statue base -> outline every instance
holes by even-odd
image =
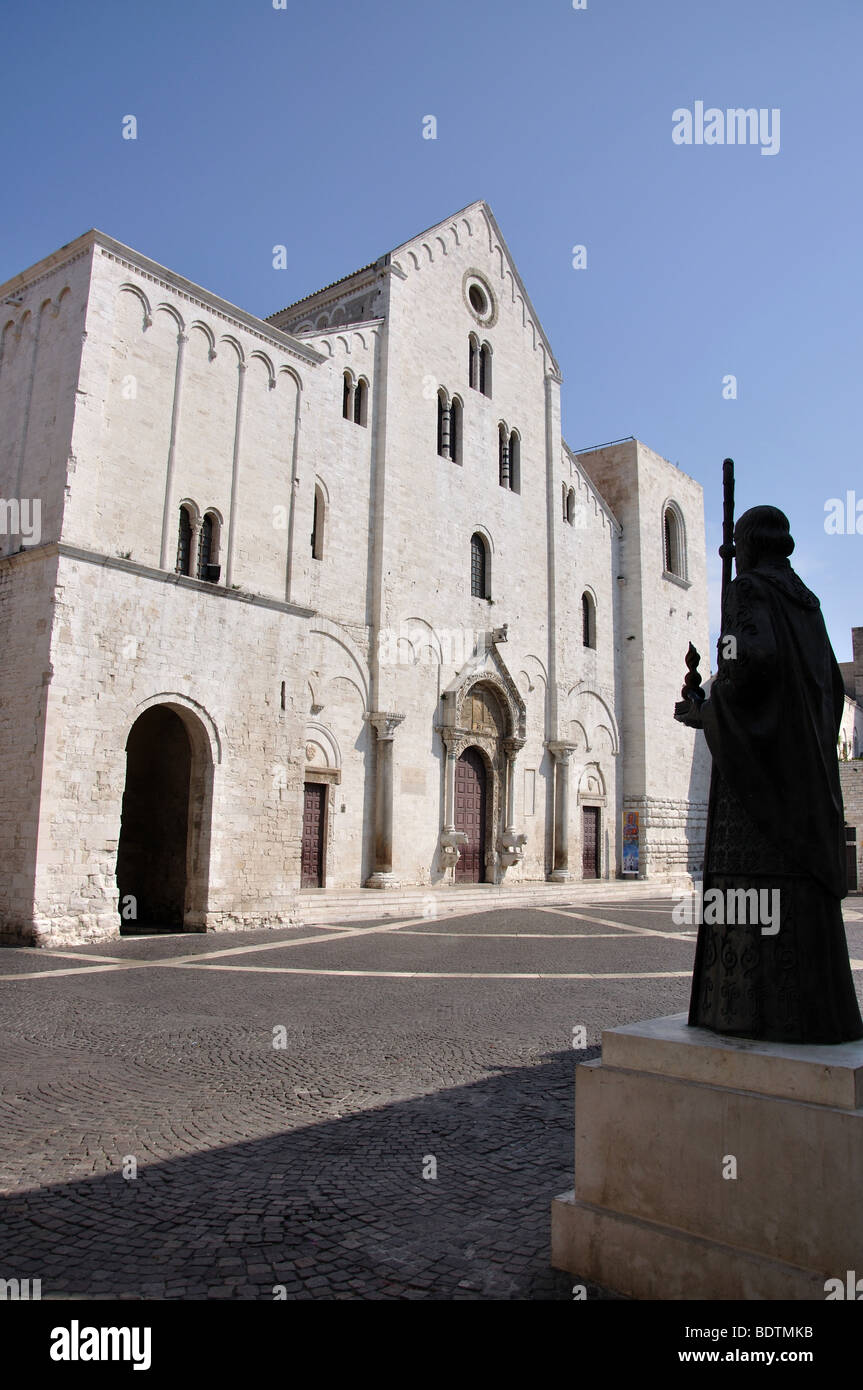
[[[576,1073],[575,1189],[552,1202],[552,1265],[573,1275],[638,1299],[825,1300],[827,1280],[853,1289],[863,1258],[863,1041],[830,1046],[780,1044],[722,1037],[687,1025],[685,1013],[604,1031],[602,1060],[580,1064]]]

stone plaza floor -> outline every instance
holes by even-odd
[[[573,1279],[549,1268],[550,1200],[572,1185],[573,1079],[576,1062],[597,1055],[602,1028],[686,1009],[696,930],[673,925],[670,899],[628,895],[624,884],[614,903],[476,912],[468,915],[231,934],[144,936],[66,950],[5,949],[0,955],[0,1278],[41,1278],[43,1298],[246,1299],[382,1299],[571,1300]],[[845,902],[850,951],[859,988],[863,966],[863,900]]]

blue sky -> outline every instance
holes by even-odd
[[[564,434],[575,449],[634,433],[705,485],[709,549],[720,543],[722,457],[736,458],[738,510],[767,501],[787,511],[798,546],[792,562],[820,596],[838,658],[850,659],[850,626],[863,623],[863,535],[826,535],[825,502],[850,490],[863,502],[863,473],[856,424],[861,393],[861,116],[859,56],[863,48],[861,0],[685,0],[591,0],[579,11],[567,0],[438,0],[434,5],[392,0],[285,0],[200,0],[36,5],[6,0],[0,117],[7,172],[0,238],[0,281],[94,226],[262,317],[363,264],[477,198],[486,198],[496,215],[564,372]],[[763,155],[759,146],[674,144],[671,113],[696,103],[780,111],[778,154]],[[123,116],[137,117],[138,140],[121,139]],[[288,269],[271,266],[276,243],[288,247]],[[587,268],[571,267],[575,244],[587,246]],[[723,399],[723,377],[737,377],[737,400]],[[421,138],[426,114],[437,119],[437,140]],[[713,559],[715,629],[719,562]]]

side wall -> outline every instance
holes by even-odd
[[[308,658],[303,619],[282,610],[212,591],[207,584],[144,573],[131,562],[107,565],[63,557],[60,562],[45,743],[44,787],[40,820],[35,912],[42,942],[84,940],[115,934],[118,929],[116,867],[126,769],[125,744],[134,720],[153,703],[167,704],[179,713],[191,735],[193,754],[193,815],[199,819],[190,839],[187,928],[276,924],[289,920],[298,888],[298,849],[302,819],[301,694]]]

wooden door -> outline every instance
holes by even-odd
[[[485,766],[481,756],[475,748],[468,748],[456,763],[455,778],[455,829],[467,833],[468,843],[460,846],[460,855],[455,872],[456,881],[479,883],[485,880],[484,866],[486,830],[486,804],[487,782]]]
[[[324,887],[324,847],[327,786],[321,783],[305,783],[301,859],[301,887]]]
[[[599,825],[600,811],[598,807],[582,807],[582,876],[586,879],[599,877]]]

